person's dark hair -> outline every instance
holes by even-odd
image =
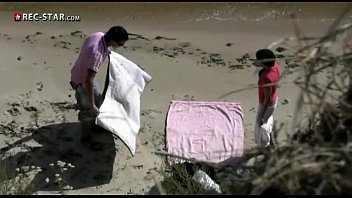
[[[275,64],[275,57],[276,59],[274,52],[269,49],[261,49],[256,52],[256,59],[266,66],[271,67],[273,67]]]
[[[108,42],[113,41],[119,42],[120,41],[127,41],[129,38],[127,31],[121,26],[114,26],[109,29],[104,36],[106,41]]]

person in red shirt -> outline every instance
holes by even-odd
[[[265,148],[270,151],[273,146],[272,134],[273,120],[273,115],[277,107],[278,99],[278,85],[280,78],[280,68],[278,62],[277,64],[275,54],[271,50],[267,49],[261,49],[256,52],[256,58],[255,65],[259,67],[264,67],[259,71],[258,89],[259,103],[254,132],[255,136],[255,141],[258,146],[262,148]]]

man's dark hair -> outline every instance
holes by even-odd
[[[117,41],[115,42],[122,41],[127,41],[129,38],[127,31],[121,26],[114,26],[109,29],[104,36],[106,41],[108,42],[113,41]]]
[[[256,52],[256,59],[260,61],[260,62],[266,66],[271,67],[273,67],[275,64],[275,57],[276,59],[274,52],[269,49],[261,49]]]

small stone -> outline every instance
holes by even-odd
[[[23,60],[22,59],[22,57],[20,56],[16,59],[19,61]]]
[[[49,183],[50,179],[48,178],[46,178],[45,181],[47,183]]]
[[[55,177],[59,177],[61,175],[59,174],[55,174]]]
[[[67,165],[71,168],[75,168],[75,166],[70,163]]]
[[[48,165],[52,167],[54,166],[54,163],[52,163],[50,164]]]
[[[21,170],[25,172],[29,171],[30,167],[28,166],[24,166],[20,169],[23,169]]]

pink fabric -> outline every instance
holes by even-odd
[[[100,32],[97,32],[88,37],[85,41],[83,45],[80,53],[79,56],[71,70],[71,80],[75,83],[77,84],[82,83],[83,87],[85,86],[85,81],[87,77],[88,73],[88,69],[98,72],[102,64],[106,58],[108,54],[108,50],[105,43],[104,38],[104,33]]]
[[[240,157],[243,155],[244,135],[244,121],[242,109],[240,103],[220,102],[209,102],[187,101],[172,101],[168,113],[166,127],[166,146],[168,153],[187,158],[193,158],[198,160],[216,163],[222,162],[231,158]],[[169,158],[169,163],[171,164],[175,163],[174,158]]]

